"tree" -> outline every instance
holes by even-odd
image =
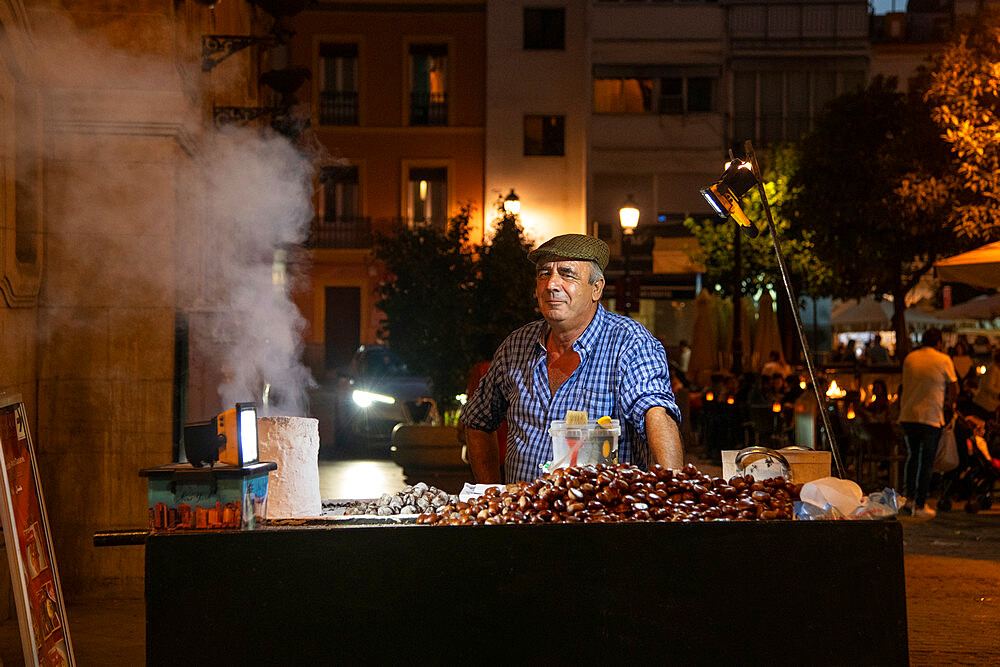
[[[948,224],[949,200],[943,184],[951,156],[920,95],[896,92],[894,79],[875,78],[866,89],[836,97],[816,121],[815,129],[800,142],[798,167],[790,183],[791,195],[780,209],[794,227],[810,233],[818,258],[832,268],[830,294],[844,299],[891,293],[894,301],[893,324],[900,354],[910,349],[904,320],[905,297],[938,257],[955,250],[954,233]]]
[[[945,142],[952,149],[954,172],[942,183],[932,184],[933,188],[945,188],[955,203],[951,216],[951,223],[959,235],[983,242],[1000,238],[1000,112],[1000,10],[988,7],[975,17],[967,17],[940,55],[935,58],[927,78],[926,100],[930,105],[930,114],[943,133]]]
[[[830,270],[815,254],[812,233],[807,230],[793,230],[788,219],[782,215],[782,206],[790,194],[789,180],[796,167],[796,154],[793,147],[784,144],[759,153],[758,159],[761,166],[765,190],[774,216],[775,228],[798,294],[814,296],[826,295]],[[758,192],[755,188],[743,198],[742,206],[749,219],[763,231],[754,240],[744,236],[741,241],[741,255],[742,275],[740,290],[742,294],[751,294],[761,287],[769,285],[780,291],[781,276]],[[685,225],[697,239],[701,251],[691,258],[705,266],[705,281],[712,285],[719,284],[726,295],[732,294],[734,263],[734,239],[735,223],[713,216],[704,220],[686,219]]]
[[[474,351],[480,361],[489,360],[500,343],[515,329],[539,317],[534,291],[535,285],[533,268],[526,258],[533,244],[525,238],[518,215],[507,214],[503,208],[503,202],[499,201],[492,240],[478,249],[479,258],[473,290],[472,306],[473,326],[475,332]]]
[[[400,228],[392,234],[375,236],[374,256],[383,262],[391,278],[381,286],[381,299],[376,305],[385,315],[383,331],[391,347],[411,370],[429,379],[434,399],[442,411],[454,403],[454,397],[463,391],[472,356],[471,347],[474,340],[471,313],[472,282],[474,277],[473,250],[468,241],[470,208],[467,204],[450,221],[446,231],[427,225]]]
[[[526,240],[518,216],[501,213],[495,223],[493,239],[480,246],[469,243],[470,206],[466,205],[450,222],[446,231],[427,226],[401,228],[392,234],[377,235],[374,250],[376,258],[384,262],[390,278],[381,288],[382,299],[376,304],[385,315],[383,330],[392,348],[413,371],[429,378],[435,400],[442,411],[454,405],[455,396],[465,391],[470,370],[475,363],[491,358],[496,348],[511,331],[538,317],[533,297],[534,275],[526,254],[532,245]]]

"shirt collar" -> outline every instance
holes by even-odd
[[[602,304],[598,303],[597,311],[585,330],[573,343],[574,350],[581,352],[587,357],[595,345],[600,334],[604,327],[608,314]],[[535,343],[536,351],[539,355],[547,352],[546,342],[551,330],[547,322],[543,319],[538,338]]]

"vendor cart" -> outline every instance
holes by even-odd
[[[152,533],[145,538],[148,665],[247,665],[356,663],[383,664],[463,663],[552,664],[908,664],[901,525],[892,521],[652,523],[450,527],[411,525],[266,527],[258,530]]]

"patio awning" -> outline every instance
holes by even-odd
[[[973,250],[940,260],[934,264],[939,279],[946,282],[959,282],[982,288],[1000,288],[1000,242],[994,242]]]

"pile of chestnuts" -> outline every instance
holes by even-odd
[[[396,494],[385,493],[377,500],[359,502],[355,505],[345,510],[345,515],[370,515],[387,516],[403,514],[414,514],[436,510],[440,511],[444,506],[455,506],[458,502],[458,496],[450,494],[424,482],[419,482],[415,485],[408,485]]]
[[[656,521],[742,521],[792,519],[793,500],[798,500],[801,487],[780,477],[757,481],[751,476],[736,476],[728,481],[701,473],[691,463],[678,471],[654,465],[648,472],[629,464],[575,466],[555,470],[533,481],[491,488],[477,498],[429,509],[417,517],[417,523],[435,525],[490,525],[516,523],[590,523]]]

